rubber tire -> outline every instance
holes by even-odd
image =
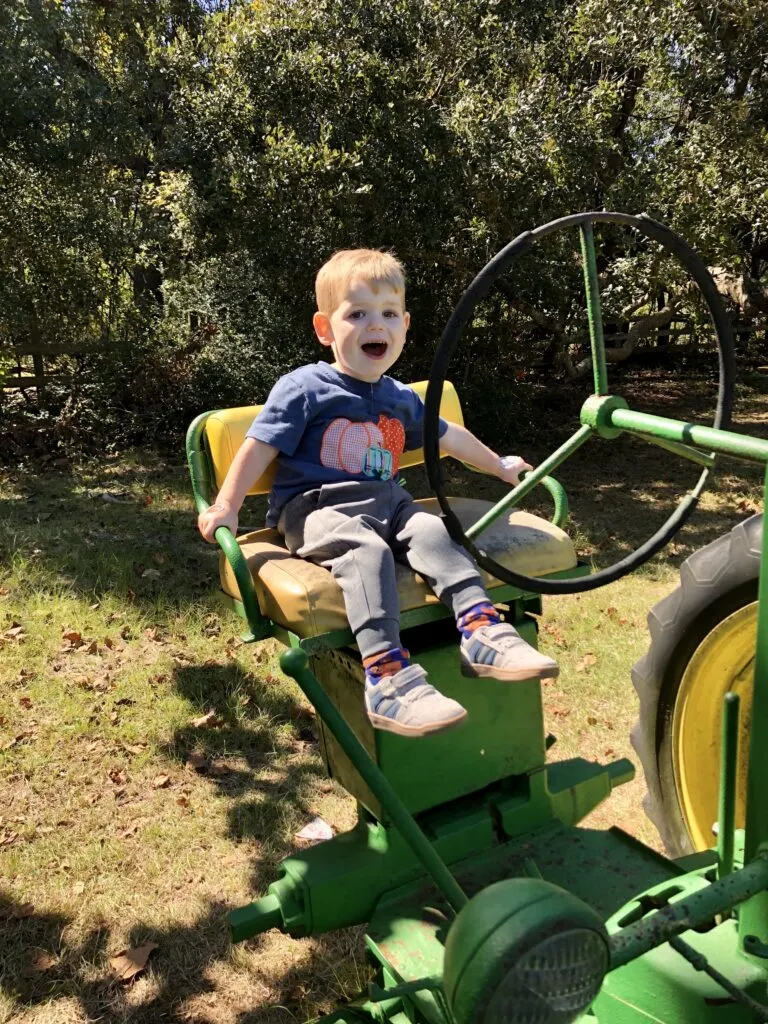
[[[672,722],[679,686],[689,660],[700,643],[717,624],[740,608],[756,601],[760,559],[763,514],[752,517],[692,555],[681,565],[679,586],[652,609],[647,618],[651,639],[649,651],[632,669],[632,681],[640,701],[639,717],[632,731],[631,741],[644,769],[647,790],[643,803],[646,813],[658,831],[670,856],[679,858],[695,850],[680,807],[672,758]],[[720,766],[712,764],[704,769],[717,774]]]

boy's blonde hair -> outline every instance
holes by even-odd
[[[342,295],[352,279],[359,278],[372,286],[388,285],[401,294],[404,305],[405,295],[405,273],[403,265],[393,254],[377,250],[365,249],[347,249],[336,252],[320,269],[317,275],[315,285],[317,308],[319,312],[329,315],[340,305]]]

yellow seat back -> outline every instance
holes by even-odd
[[[221,410],[210,413],[205,422],[206,443],[213,467],[216,489],[220,488],[235,455],[245,438],[247,431],[264,406],[258,405]],[[463,425],[463,416],[457,392],[451,383],[445,381],[439,414],[447,421]],[[275,462],[256,482],[248,493],[253,495],[267,493],[271,488],[276,468]],[[419,448],[402,454],[400,469],[423,463],[424,459],[423,449]],[[420,381],[410,385],[423,400],[426,394],[428,381]]]

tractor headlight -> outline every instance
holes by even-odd
[[[492,885],[474,897],[458,916],[448,934],[445,951],[444,988],[457,1024],[569,1024],[587,1009],[599,991],[609,964],[609,945],[604,925],[595,911],[578,898],[552,884],[538,879],[512,879]]]

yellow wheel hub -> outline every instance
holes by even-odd
[[[757,603],[742,607],[720,622],[704,639],[689,662],[681,680],[672,720],[672,750],[674,777],[683,818],[696,850],[706,849],[715,844],[712,827],[717,820],[723,696],[733,690],[741,699],[740,710],[736,816],[736,827],[743,827],[755,652]]]

